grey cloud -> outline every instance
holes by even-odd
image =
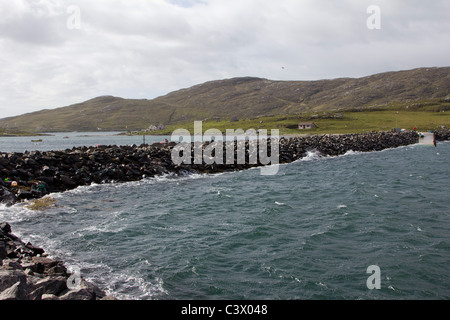
[[[0,2],[0,43],[0,115],[12,115],[39,109],[66,105],[104,94],[119,95],[126,93],[137,98],[152,98],[170,91],[205,81],[236,76],[254,76],[284,80],[308,80],[339,77],[361,76],[379,72],[427,66],[448,66],[450,23],[446,16],[450,9],[449,1],[383,0],[374,1],[381,7],[382,30],[367,30],[367,6],[374,4],[373,0],[160,0],[137,1],[117,0],[100,1],[82,0],[19,0]],[[78,6],[81,11],[81,29],[69,30],[66,25],[68,5]]]
[[[27,2],[19,1],[5,1],[0,4],[0,10],[2,13],[2,19],[0,19],[0,37],[14,41],[27,43],[40,46],[51,45],[59,45],[65,41],[62,31],[64,28],[65,18],[62,12],[55,7],[51,7],[44,2],[31,1]]]

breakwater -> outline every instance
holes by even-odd
[[[20,153],[0,153],[0,202],[11,205],[19,201],[40,198],[52,192],[61,192],[94,183],[104,183],[133,181],[165,174],[185,175],[191,173],[214,173],[247,169],[262,164],[249,162],[250,154],[249,141],[234,141],[234,151],[236,160],[240,144],[245,144],[245,162],[228,163],[224,159],[223,164],[216,163],[208,164],[204,161],[200,163],[193,161],[189,164],[175,164],[172,160],[172,152],[177,143],[155,144],[151,145],[79,147],[58,151],[49,151],[45,152],[35,151]],[[344,154],[349,151],[369,152],[418,143],[418,135],[414,132],[378,132],[365,134],[321,135],[286,138],[279,138],[279,163],[288,163],[302,158],[310,151],[314,150],[325,156],[335,156]],[[192,160],[195,155],[196,146],[192,142],[191,147]],[[271,141],[269,137],[266,145],[270,154]],[[206,142],[200,146],[204,149],[210,144]],[[224,155],[227,150],[223,143]]]
[[[436,141],[449,141],[450,139],[450,130],[449,130],[442,128],[440,129],[439,129],[434,132],[435,134]]]

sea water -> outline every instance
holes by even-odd
[[[80,270],[82,276],[120,299],[326,299],[450,299],[450,278],[447,273],[450,260],[450,173],[449,169],[450,143],[446,142],[433,147],[416,145],[368,153],[350,152],[340,157],[321,157],[311,151],[306,158],[281,166],[277,176],[262,176],[259,169],[211,175],[165,176],[135,182],[86,186],[62,193],[50,194],[57,201],[53,207],[40,211],[31,211],[24,202],[10,207],[0,206],[0,220],[9,222],[15,234],[37,246],[42,246],[52,258],[63,260],[68,268]],[[378,267],[380,289],[371,289],[367,280],[374,276],[367,269],[372,266]],[[95,139],[101,144],[111,144],[107,137]],[[4,142],[2,137],[0,151],[7,151]],[[16,138],[7,138],[11,146]]]

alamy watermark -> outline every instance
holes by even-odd
[[[250,129],[244,132],[242,129],[227,129],[225,137],[221,131],[217,129],[212,129],[206,130],[203,135],[202,121],[194,121],[194,136],[186,129],[178,129],[173,132],[171,138],[171,142],[177,142],[177,145],[172,149],[171,158],[172,162],[176,165],[187,164],[225,165],[243,165],[248,164],[261,166],[261,175],[277,175],[279,167],[279,130],[272,129],[269,137],[266,129],[262,129],[258,130]]]
[[[81,275],[80,271],[81,271],[79,267],[75,266],[74,268],[73,266],[73,272],[68,278],[66,282],[67,287],[72,290],[76,290],[81,288],[81,284],[82,278],[81,280]]]
[[[367,268],[367,274],[371,274],[368,278],[366,282],[367,288],[371,290],[376,289],[381,289],[381,270],[379,266],[375,265],[372,265]]]
[[[66,25],[69,30],[80,30],[81,28],[81,9],[79,6],[75,5],[69,5],[67,9],[67,14],[69,15],[66,21]]]
[[[370,5],[367,9],[366,13],[371,15],[367,18],[366,24],[368,29],[371,30],[380,30],[381,28],[381,10],[380,6],[376,5]]]

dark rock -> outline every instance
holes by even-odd
[[[41,300],[60,300],[58,296],[51,294],[43,294],[41,298]]]
[[[37,247],[33,246],[32,244],[28,242],[25,246],[33,252],[33,255],[40,255],[44,253],[45,252],[44,249]]]
[[[57,296],[67,289],[67,280],[65,277],[61,276],[49,276],[42,279],[36,277],[37,281],[33,281],[32,285],[31,286],[33,289],[42,288],[42,294],[52,294]]]
[[[10,161],[8,160],[9,159],[3,156],[0,156],[0,165],[4,166],[5,167],[9,165],[10,163]]]
[[[52,267],[47,270],[46,273],[49,275],[58,275],[67,276],[67,270],[62,264],[58,264],[58,265]]]
[[[61,175],[60,178],[59,178],[62,183],[68,187],[75,187],[76,185],[76,184],[73,179],[72,180],[69,176],[65,175]]]
[[[4,232],[2,233],[8,234],[12,232],[11,227],[9,223],[5,222],[4,222],[0,224],[0,229]]]
[[[28,286],[25,281],[18,281],[10,287],[6,289],[2,292],[0,294],[0,300],[30,300],[29,294],[29,290]]]
[[[8,206],[10,206],[18,202],[19,200],[16,196],[15,194],[10,191],[5,187],[4,186],[0,186],[0,203],[3,203],[7,205]]]
[[[31,300],[41,300],[44,290],[44,289],[40,287],[31,292],[31,289],[29,289],[30,293],[28,295],[28,299]]]
[[[79,289],[71,290],[64,294],[59,297],[60,300],[96,300],[96,297],[95,293],[91,290],[84,288]]]
[[[7,257],[7,253],[6,246],[5,242],[4,242],[0,240],[0,259],[5,259]]]
[[[34,263],[26,268],[28,268],[30,270],[34,273],[43,274],[45,271],[45,266],[43,264],[39,263]]]
[[[96,286],[91,283],[86,281],[83,278],[81,282],[81,287],[89,290],[93,292],[96,298],[96,299],[100,299],[104,297],[105,297],[106,294]]]
[[[13,285],[18,282],[26,282],[27,278],[25,273],[23,271],[19,270],[10,270],[0,269],[0,292],[4,291],[5,290]]]
[[[37,257],[32,257],[32,261],[36,264],[40,264],[47,270],[57,265],[62,263],[61,261],[55,260],[45,257],[39,257],[35,256]]]
[[[27,199],[27,200],[31,199],[35,198],[34,197],[31,191],[24,190],[20,188],[17,194],[17,198],[23,200]]]
[[[435,137],[436,141],[449,141],[450,139],[450,130],[443,128],[441,128],[435,131]]]
[[[2,261],[2,266],[4,270],[23,270],[23,268],[21,264],[16,261],[10,259],[6,259]]]

